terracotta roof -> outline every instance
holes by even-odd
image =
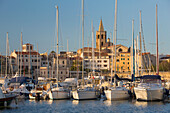
[[[142,55],[146,55],[151,53],[149,52],[145,52],[147,53],[142,53]]]
[[[90,53],[84,52],[84,56],[92,56],[92,53]],[[101,56],[108,56],[108,54],[106,53],[100,53]],[[95,52],[94,56],[99,56],[99,53],[97,52]]]
[[[20,54],[25,55],[30,55],[28,54],[33,55],[38,55],[36,54],[41,55],[37,52],[16,52],[14,53],[18,54],[22,55]]]
[[[33,45],[29,43],[25,43],[27,44],[23,44],[26,45]]]

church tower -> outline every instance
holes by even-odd
[[[99,49],[100,48],[101,49],[106,42],[106,31],[104,31],[103,23],[102,22],[102,18],[100,21],[99,29],[100,30],[96,31],[96,48]]]

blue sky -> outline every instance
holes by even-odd
[[[9,32],[9,38],[10,50],[13,51],[14,49],[18,50],[20,43],[20,35],[23,31],[23,43],[30,43],[34,45],[35,50],[38,43],[39,52],[42,53],[48,51],[54,50],[54,46],[56,39],[56,10],[55,6],[58,5],[59,7],[59,34],[60,32],[59,43],[60,47],[59,50],[67,50],[67,39],[69,42],[69,50],[74,51],[81,47],[81,33],[81,0],[0,0],[0,50],[1,54],[5,54],[6,40],[6,32]],[[151,53],[155,53],[156,34],[155,30],[156,26],[155,21],[156,12],[155,11],[157,3],[158,5],[158,10],[159,44],[159,52],[165,54],[170,54],[170,43],[170,13],[169,15],[170,8],[170,0],[118,0],[118,21],[117,25],[118,31],[118,44],[122,44],[129,47],[131,45],[132,27],[132,19],[134,19],[135,29],[135,38],[139,31],[139,11],[142,10],[142,17],[146,47],[147,51],[150,51]],[[101,17],[103,21],[104,28],[107,32],[107,36],[110,37],[110,33],[113,32],[114,16],[114,12],[115,0],[84,0],[85,20],[85,46],[88,46],[88,41],[91,46],[91,23],[93,20],[94,31],[98,30]]]

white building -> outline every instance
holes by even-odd
[[[33,45],[28,43],[26,45],[25,43],[22,47],[22,51],[18,51],[14,50],[15,51],[11,53],[11,56],[15,57],[16,61],[18,65],[18,73],[22,76],[34,77],[35,79],[38,76],[40,67],[41,65],[41,57],[39,53],[33,49]]]
[[[42,64],[40,68],[40,76],[43,77],[57,78],[57,69],[56,58],[56,54],[53,53],[54,56],[53,57],[51,52],[49,56],[48,54],[48,60],[47,58],[47,54],[42,54],[42,58],[41,63]],[[58,78],[60,81],[64,81],[65,79],[69,77],[69,73],[68,60],[66,57],[59,56],[58,59],[58,68],[59,66],[58,73]]]

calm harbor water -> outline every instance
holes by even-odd
[[[97,113],[104,112],[108,113],[112,112],[123,113],[153,113],[157,112],[170,113],[170,103],[156,102],[140,102],[133,100],[120,101],[96,100],[86,100],[82,101],[72,100],[42,100],[38,101],[32,100],[21,100],[17,102],[17,106],[14,101],[10,106],[11,107],[1,108],[0,109],[1,110],[0,112],[3,113],[79,113],[83,112],[90,113]]]

